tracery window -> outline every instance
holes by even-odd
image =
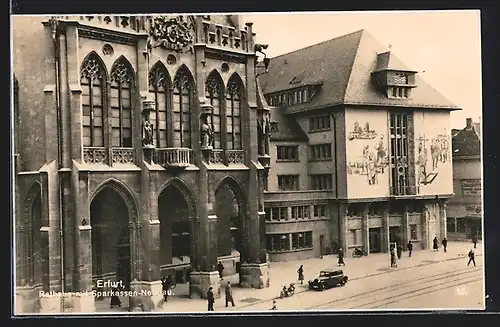
[[[156,147],[161,148],[167,148],[169,139],[168,134],[168,125],[170,113],[169,111],[170,105],[170,81],[168,75],[168,73],[163,65],[155,65],[149,75],[149,91],[151,96],[155,101],[156,107],[155,105],[156,110],[155,115],[152,115],[151,120],[155,127],[156,135]]]
[[[191,97],[192,85],[191,80],[188,74],[185,70],[180,70],[176,75],[174,79],[173,98],[173,141],[172,143],[173,147],[180,147],[191,148],[191,114],[190,110],[191,106]]]
[[[221,80],[214,74],[211,74],[207,80],[206,85],[206,97],[213,108],[211,116],[211,122],[213,133],[213,147],[216,149],[222,149],[222,143],[221,108],[221,97],[223,93],[223,89]]]
[[[83,63],[81,69],[81,79],[80,81],[82,89],[82,123],[83,131],[82,138],[83,146],[92,147],[104,147],[103,115],[104,89],[105,84],[104,71],[105,71],[98,60],[92,53]]]
[[[117,61],[113,66],[111,72],[111,95],[110,99],[111,133],[111,147],[132,147],[132,97],[131,93],[132,79],[132,72],[128,65],[121,61]]]
[[[241,84],[234,80],[229,80],[226,91],[226,118],[227,150],[238,150],[242,149],[241,126]]]

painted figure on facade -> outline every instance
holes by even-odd
[[[209,115],[205,114],[202,116],[201,137],[201,143],[202,149],[210,149],[212,148],[213,136],[213,131],[208,120],[208,116]]]
[[[427,154],[427,150],[425,146],[423,141],[421,140],[419,143],[418,149],[417,162],[416,160],[418,174],[417,172],[417,181],[419,184],[424,182],[425,181],[427,176],[426,167],[428,159]]]
[[[445,134],[440,134],[429,140],[424,136],[419,137],[419,144],[417,152],[416,169],[417,167],[417,183],[426,185],[432,183],[436,178],[438,176],[440,164],[447,163],[449,160],[449,136]],[[431,160],[429,160],[429,150],[426,144],[430,141],[430,156]]]
[[[360,131],[366,135],[372,135],[369,137],[356,137],[350,138],[351,141],[360,140],[361,143],[364,139],[366,143],[362,145],[362,152],[358,160],[350,161],[348,165],[348,172],[349,174],[366,176],[369,185],[374,185],[378,184],[378,180],[379,174],[384,174],[385,169],[388,165],[388,154],[384,142],[384,136],[380,134],[378,141],[373,140],[377,137],[376,131],[370,130],[370,126],[367,122],[364,129],[360,128],[358,123],[355,124],[355,130]]]

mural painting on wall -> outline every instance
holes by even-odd
[[[373,185],[378,184],[378,180],[379,174],[383,174],[388,164],[388,154],[383,134],[377,134],[375,130],[370,129],[370,125],[367,121],[362,129],[357,121],[355,122],[353,131],[349,133],[348,137],[349,141],[362,143],[362,152],[358,154],[355,160],[351,160],[348,162],[347,173],[353,175],[362,175],[366,176],[368,185]]]
[[[438,169],[442,164],[446,163],[450,160],[449,155],[450,137],[444,128],[444,132],[431,139],[428,138],[424,135],[419,136],[417,140],[418,142],[416,166],[417,176],[417,184],[422,184],[427,185],[433,183],[433,182],[439,174]]]

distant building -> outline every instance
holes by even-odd
[[[269,72],[259,77],[264,94],[271,108],[271,164],[265,197],[267,251],[272,262],[315,257],[330,252],[330,248],[341,246],[348,254],[356,247],[363,248],[367,253],[387,252],[391,243],[412,241],[416,249],[429,248],[435,235],[440,239],[446,237],[446,218],[445,203],[453,194],[452,181],[450,111],[459,109],[418,76],[417,72],[407,67],[368,33],[362,30],[270,59]]]
[[[479,123],[474,123],[471,118],[466,118],[466,127],[459,131],[452,139],[453,184],[454,188],[454,195],[450,200],[447,207],[448,227],[449,239],[457,239],[470,238],[474,233],[480,238],[482,234],[482,179],[481,136]]]

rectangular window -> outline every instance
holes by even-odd
[[[331,190],[332,188],[332,175],[330,174],[312,174],[311,176],[310,174],[311,184],[311,189],[314,190]]]
[[[349,232],[349,237],[348,244],[351,245],[358,245],[358,230],[354,229],[350,229]]]
[[[299,233],[293,233],[292,235],[291,233],[292,239],[292,250],[296,250],[299,249]]]
[[[326,204],[322,204],[324,205],[314,205],[313,210],[314,218],[323,218],[327,217],[328,213],[328,208]]]
[[[332,156],[331,143],[326,143],[328,144],[323,144],[311,145],[310,148],[310,154],[311,160],[317,161],[326,160],[331,160]]]
[[[305,240],[304,241],[304,247],[307,248],[312,248],[313,246],[313,238],[312,231],[307,231],[309,232],[305,232],[304,235]]]
[[[329,115],[324,115],[322,116],[310,117],[309,120],[309,132],[313,132],[331,130],[330,117]]]
[[[278,175],[278,186],[279,190],[286,191],[292,191],[299,190],[299,175]]]
[[[272,215],[271,210],[270,208],[269,208],[265,208],[266,217],[266,221],[271,221],[271,216],[272,218],[271,213]]]
[[[290,243],[289,234],[281,234],[280,237],[279,247],[279,251],[289,251],[290,249]]]
[[[418,234],[417,225],[415,224],[411,224],[410,227],[410,236],[411,240],[418,240]]]
[[[270,212],[270,220],[274,221],[287,220],[288,220],[288,208],[286,207],[274,207],[267,210],[271,211]]]
[[[284,146],[278,145],[277,148],[277,161],[299,161],[298,150],[298,146]]]
[[[309,207],[307,206],[292,206],[291,209],[291,218],[294,219],[307,219],[309,215]]]
[[[409,113],[390,113],[390,157],[391,181],[391,195],[410,195],[408,165],[408,137],[407,133],[408,119]],[[426,174],[425,169],[425,165],[422,165],[422,168],[419,168],[419,177],[423,177],[425,179]],[[420,144],[419,148],[422,153],[426,147],[424,139]]]

